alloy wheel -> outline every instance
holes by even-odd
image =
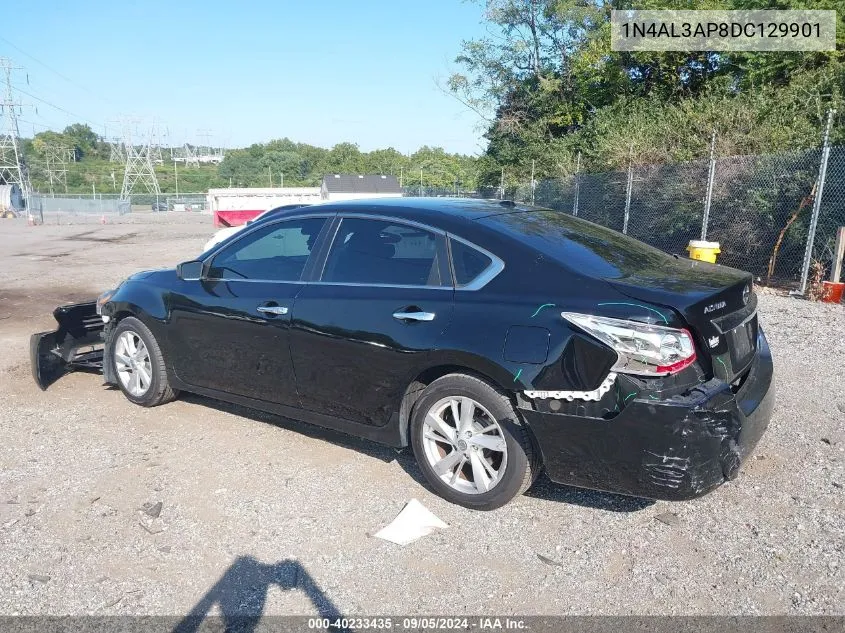
[[[460,396],[442,398],[432,406],[427,413],[422,427],[424,452],[428,463],[439,478],[453,489],[464,494],[482,494],[494,488],[501,480],[507,468],[507,446],[502,428],[492,415],[480,404],[471,398]]]
[[[122,385],[132,396],[139,397],[144,395],[150,387],[152,380],[152,371],[150,355],[146,346],[138,334],[132,331],[124,331],[119,335],[114,347],[115,368]]]

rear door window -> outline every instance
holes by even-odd
[[[377,219],[343,218],[326,261],[322,278],[323,282],[365,284],[372,285],[434,286],[444,286],[440,271],[438,239],[435,233],[414,226]]]
[[[311,251],[325,222],[325,218],[301,218],[271,224],[251,232],[227,246],[216,255],[212,261],[208,274],[210,279],[245,279],[269,281],[299,281]]]
[[[469,285],[493,264],[493,260],[487,255],[465,243],[454,239],[450,239],[450,248],[451,252],[453,269],[456,286],[460,287]]]

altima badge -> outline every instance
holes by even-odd
[[[708,314],[726,307],[726,301],[721,301],[714,304],[709,305],[704,308],[704,314]]]
[[[748,300],[750,295],[750,285],[746,285],[743,290],[742,295],[742,300],[744,305],[748,304]]]
[[[718,336],[713,336],[708,339],[709,346],[712,348],[718,347],[720,340]]]

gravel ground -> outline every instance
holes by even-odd
[[[0,565],[0,614],[184,614],[191,610],[248,614],[314,613],[334,609],[346,615],[384,613],[519,614],[845,614],[845,515],[843,345],[845,317],[842,306],[814,304],[763,291],[760,316],[775,354],[778,399],[772,424],[738,479],[699,500],[680,503],[656,502],[566,488],[543,479],[525,496],[493,513],[477,513],[447,503],[427,490],[410,454],[191,395],[155,410],[136,407],[92,374],[72,373],[43,393],[33,384],[28,363],[28,334],[53,327],[51,311],[59,303],[89,298],[139,268],[176,264],[195,255],[213,230],[208,216],[165,215],[118,218],[111,223],[29,227],[21,220],[0,221]],[[415,496],[451,527],[402,548],[370,537]]]

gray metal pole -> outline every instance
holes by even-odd
[[[709,216],[711,207],[713,186],[715,177],[715,153],[716,131],[714,129],[711,141],[711,145],[709,165],[708,182],[702,223],[701,240],[706,240],[709,221]]]
[[[629,219],[630,208],[632,192],[633,172],[632,162],[630,160],[627,177],[626,198],[624,213],[623,227],[622,234],[627,234]]]
[[[576,216],[578,215],[579,198],[580,178],[580,173],[581,155],[580,150],[577,156],[574,193],[573,206],[573,215]]]
[[[530,188],[531,186],[531,205],[533,206],[535,203],[535,160],[532,160],[531,181]]]
[[[829,110],[823,143],[823,148],[819,171],[817,192],[814,201],[810,225],[806,245],[801,277],[800,294],[805,295],[809,269],[813,252],[814,241],[823,193],[830,150],[829,137],[835,110]]]

